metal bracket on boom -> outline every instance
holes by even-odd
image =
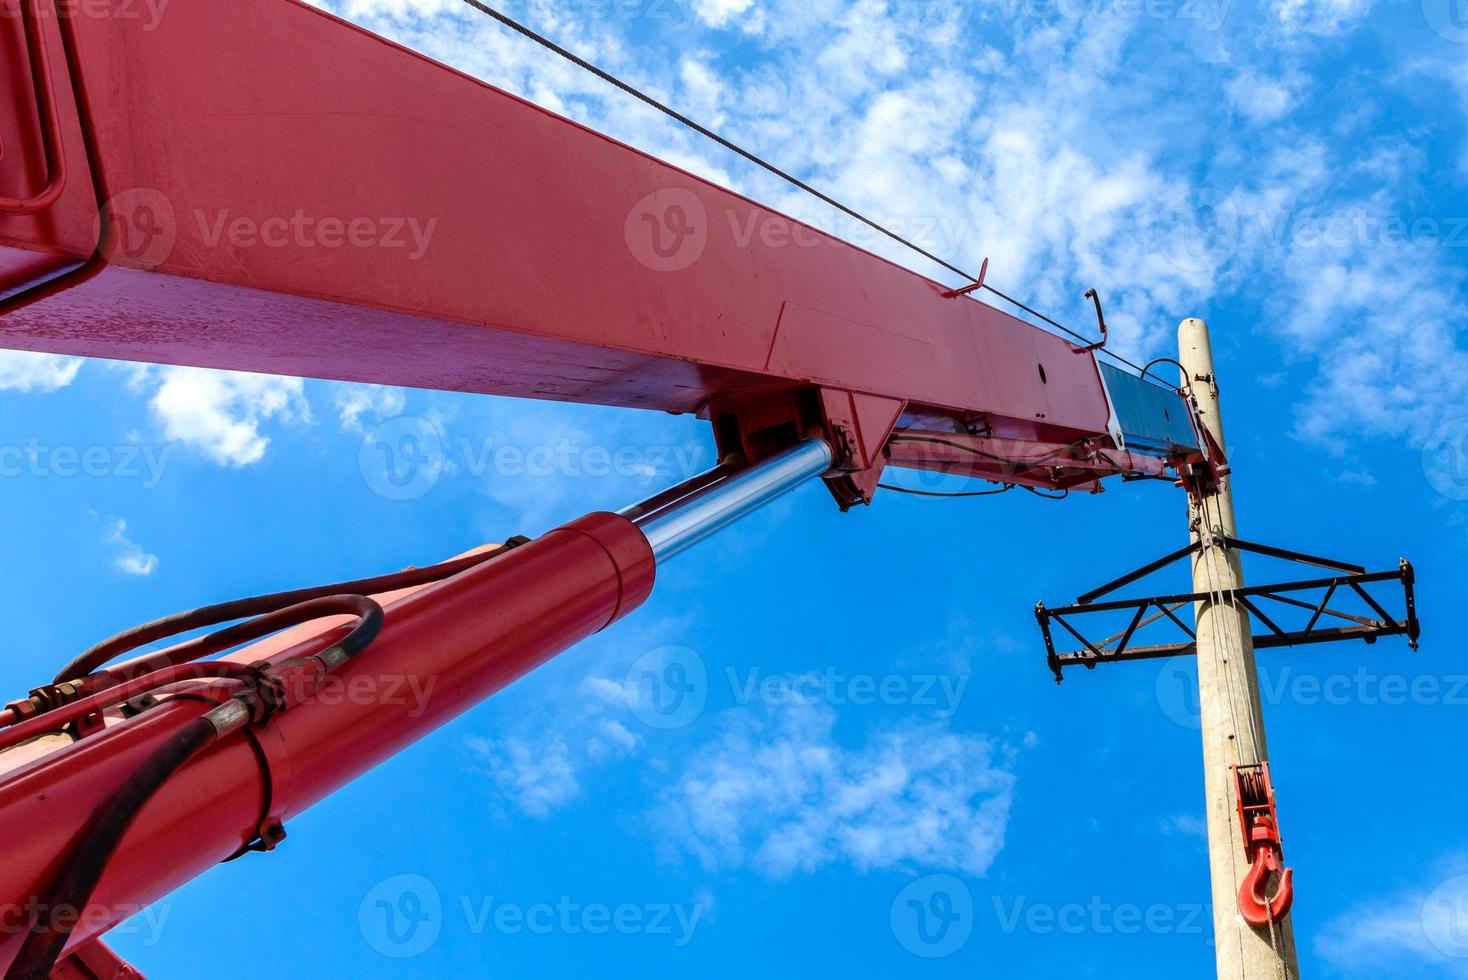
[[[1101,335],[1100,341],[1080,349],[1078,352],[1094,352],[1105,348],[1109,338],[1109,333],[1097,290],[1090,288],[1086,292],[1084,297],[1093,301]]]
[[[978,279],[969,285],[942,293],[944,298],[958,298],[972,294],[984,288],[990,261],[986,256],[983,261],[979,274]]]
[[[29,267],[0,275],[0,317],[94,279],[108,264],[114,240],[113,216],[108,213],[109,194],[100,162],[97,138],[76,51],[75,27],[70,16],[62,16],[53,0],[49,13],[57,22],[64,62],[75,101],[75,109],[86,153],[85,170],[89,174],[98,220],[97,237],[90,256],[83,258],[62,258],[49,261],[44,271]],[[47,185],[38,195],[22,200],[0,198],[0,214],[33,215],[51,210],[61,198],[67,186],[68,169],[55,86],[51,73],[44,30],[44,15],[39,0],[21,0],[20,9],[34,85],[37,115],[42,129],[43,151],[47,166]]]
[[[1261,649],[1359,639],[1371,644],[1383,636],[1405,635],[1415,651],[1420,633],[1415,604],[1413,567],[1403,558],[1394,571],[1370,572],[1359,566],[1225,537],[1218,539],[1223,547],[1320,567],[1337,573],[1331,576],[1227,591],[1220,596],[1194,592],[1099,602],[1095,601],[1197,552],[1204,546],[1199,541],[1142,567],[1078,598],[1074,605],[1051,609],[1039,603],[1035,612],[1044,637],[1049,665],[1059,684],[1065,668],[1081,666],[1092,670],[1099,664],[1196,654],[1196,634],[1177,614],[1185,605],[1221,599],[1235,604],[1265,628],[1253,636],[1254,648]],[[1089,639],[1073,622],[1077,617],[1131,612],[1122,630],[1102,639]],[[1137,632],[1161,620],[1169,621],[1188,636],[1186,641],[1148,645],[1133,645]],[[1391,581],[1401,582],[1406,610],[1400,618],[1390,614],[1368,586]],[[1288,610],[1308,611],[1308,621],[1287,627],[1276,620],[1281,611],[1270,606],[1271,617],[1260,600],[1269,600]],[[1331,607],[1334,597],[1353,593],[1374,616],[1360,615]],[[1070,652],[1056,652],[1052,623],[1079,641],[1081,649]],[[1315,592],[1321,597],[1301,598],[1296,594]],[[1338,625],[1323,626],[1321,621],[1332,621]]]

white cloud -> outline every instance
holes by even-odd
[[[1288,33],[1302,32],[1314,35],[1337,35],[1353,27],[1370,12],[1373,0],[1270,0],[1281,27]]]
[[[111,563],[114,569],[126,575],[141,577],[148,577],[156,570],[158,563],[158,556],[146,552],[127,536],[127,525],[123,519],[115,519],[108,526],[105,536],[106,542],[114,547],[116,552]]]
[[[699,18],[711,27],[722,28],[726,26],[732,21],[747,14],[755,4],[755,0],[693,0],[694,9]]]
[[[567,690],[552,697],[560,707],[554,718],[542,721],[525,732],[493,738],[470,736],[465,741],[477,771],[489,777],[506,809],[512,809],[537,819],[544,819],[577,799],[582,791],[582,774],[598,766],[632,757],[644,747],[643,736],[628,726],[632,720],[623,684],[594,675],[581,677],[578,690]]]
[[[1468,885],[1468,875],[1453,875],[1445,870],[1445,876],[1416,889],[1379,892],[1367,903],[1355,907],[1321,927],[1315,941],[1316,952],[1346,975],[1369,977],[1392,976],[1426,976],[1424,969],[1430,966],[1437,970],[1433,975],[1448,977],[1468,977]],[[1445,869],[1465,867],[1461,855],[1440,865]]]
[[[1468,352],[1461,343],[1466,318],[1457,300],[1459,274],[1441,265],[1440,248],[1429,242],[1382,243],[1369,231],[1338,246],[1325,243],[1290,248],[1282,269],[1290,288],[1278,297],[1278,322],[1294,356],[1311,355],[1318,357],[1316,375],[1303,393],[1294,431],[1304,439],[1343,450],[1350,432],[1420,440],[1450,416],[1459,415],[1468,396]]]
[[[861,870],[901,867],[960,870],[982,876],[1002,849],[1014,782],[990,740],[950,731],[942,724],[875,731],[862,749],[847,749],[834,738],[835,712],[823,705],[793,703],[764,713],[742,710],[725,713],[723,734],[697,752],[665,796],[659,824],[670,839],[710,869],[750,867],[773,878],[814,871],[835,863],[848,863]]]
[[[520,695],[554,708],[499,736],[467,740],[474,771],[487,776],[503,809],[542,819],[576,802],[592,782],[630,773],[650,788],[657,803],[646,815],[664,858],[690,857],[710,867],[747,867],[774,877],[809,871],[840,862],[861,868],[949,868],[982,875],[1002,847],[1014,781],[1010,765],[1016,750],[979,735],[953,731],[946,719],[938,723],[896,722],[875,728],[855,747],[836,737],[836,712],[827,703],[770,697],[716,715],[703,713],[700,699],[687,719],[652,714],[646,701],[651,692],[633,676],[646,659],[633,657],[637,650],[661,651],[690,628],[685,620],[625,624],[617,642],[594,643],[582,650],[577,664],[557,662],[528,680]],[[857,711],[852,717],[882,718]]]
[[[685,109],[679,110],[699,118],[703,125],[719,129],[725,120],[720,105],[725,95],[724,83],[706,61],[691,57],[683,59],[679,76],[688,98]]]
[[[302,379],[169,366],[153,369],[139,368],[133,374],[131,385],[140,390],[150,390],[149,408],[165,439],[195,449],[214,462],[236,468],[258,463],[265,455],[271,439],[261,431],[264,424],[271,421],[283,423],[310,423],[312,415]]]
[[[445,424],[446,463],[460,477],[472,480],[478,490],[515,524],[514,532],[533,533],[591,511],[626,506],[716,465],[705,435],[692,419],[642,416],[613,409],[591,411],[543,402],[485,399],[466,404],[462,414]]]
[[[488,775],[504,797],[522,813],[538,819],[544,819],[575,797],[580,789],[577,774],[579,767],[572,759],[570,746],[560,738],[526,739],[515,738],[487,739],[471,735],[465,741],[482,772]]]
[[[406,393],[402,388],[372,385],[340,383],[332,386],[332,401],[337,410],[342,431],[359,434],[364,431],[363,416],[374,422],[402,415],[406,404]]]
[[[1296,96],[1293,88],[1280,80],[1250,71],[1244,71],[1227,83],[1226,90],[1230,103],[1249,120],[1256,123],[1271,123],[1283,117],[1295,106]]]
[[[326,3],[319,0],[309,0],[313,5],[327,9],[344,7],[345,16],[351,19],[358,19],[374,17],[389,17],[401,19],[410,15],[431,16],[452,12],[463,6],[462,0],[347,0],[343,3]]]
[[[1445,74],[1457,97],[1461,117],[1468,118],[1468,60],[1455,60],[1443,64],[1422,66],[1424,73],[1430,76],[1440,73]],[[1459,170],[1461,174],[1468,174],[1468,140],[1460,147]]]
[[[70,385],[76,377],[82,364],[82,359],[78,358],[18,351],[0,350],[0,391],[17,391],[29,393],[50,393]]]
[[[1160,823],[1160,829],[1164,834],[1194,837],[1205,840],[1207,836],[1207,827],[1204,819],[1194,814],[1182,813],[1163,819]]]

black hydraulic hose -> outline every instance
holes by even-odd
[[[117,666],[105,672],[123,680],[208,657],[286,629],[333,615],[353,615],[360,620],[355,628],[337,644],[350,659],[367,646],[380,630],[384,617],[383,609],[377,602],[364,595],[332,595],[301,602]]]
[[[972,498],[996,495],[1007,493],[1015,489],[1015,485],[1007,484],[999,488],[991,490],[956,492],[929,491],[921,489],[904,487],[879,482],[878,488],[898,493],[929,498],[955,499],[964,498]]]
[[[58,673],[55,683],[84,678],[118,657],[143,645],[193,630],[241,619],[268,614],[311,600],[345,594],[369,595],[435,583],[481,564],[502,552],[494,551],[467,556],[424,568],[410,569],[379,577],[254,597],[208,606],[164,617],[120,633],[94,646],[76,658]],[[521,539],[511,539],[510,546]]]
[[[219,738],[241,728],[250,721],[250,709],[241,701],[233,698],[186,725],[150,755],[131,777],[97,809],[54,879],[15,961],[6,974],[6,980],[48,980],[76,923],[87,906],[105,870],[139,812],[178,771]],[[360,620],[347,636],[318,655],[328,668],[356,657],[378,636],[385,617],[381,605],[364,595],[337,595],[307,601],[183,645],[179,650],[198,644],[202,648],[223,643],[226,648],[318,617],[354,613]]]
[[[220,733],[215,718],[222,710],[238,703],[232,702],[190,722],[146,759],[132,776],[101,805],[84,829],[80,841],[64,861],[17,956],[6,975],[6,980],[47,980],[60,957],[75,922],[85,908],[121,840],[143,807],[176,772],[216,740]]]

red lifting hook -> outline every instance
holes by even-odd
[[[1243,880],[1239,894],[1239,906],[1242,917],[1253,927],[1263,928],[1281,920],[1288,914],[1293,901],[1292,869],[1282,867],[1279,836],[1271,818],[1261,815],[1254,822],[1250,843],[1253,850],[1253,865]],[[1271,875],[1278,875],[1278,887],[1272,899],[1267,896],[1267,889]]]
[[[1242,882],[1239,894],[1240,914],[1254,928],[1268,927],[1287,916],[1293,901],[1292,870],[1282,866],[1282,848],[1269,762],[1263,761],[1255,764],[1234,766],[1238,813],[1245,852],[1254,863]],[[1276,875],[1279,882],[1273,898],[1268,897],[1269,880]]]

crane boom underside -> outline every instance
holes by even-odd
[[[69,18],[72,47],[42,0],[36,3],[55,92],[53,113],[43,112],[28,83],[32,64],[16,18],[0,21],[12,98],[0,100],[0,131],[17,134],[0,166],[0,196],[22,196],[47,176],[43,131],[53,122],[68,178],[56,203],[38,213],[0,215],[0,295],[17,307],[38,281],[77,266],[93,249],[100,210],[108,216],[107,268],[94,278],[3,317],[3,343],[21,349],[664,410],[739,419],[722,430],[747,453],[791,443],[798,431],[761,441],[761,425],[847,425],[849,438],[836,437],[840,469],[872,470],[899,416],[941,433],[966,432],[1028,444],[1119,446],[1118,434],[1135,435],[1137,449],[1162,456],[1197,454],[1192,426],[1158,424],[1160,411],[1186,421],[1189,409],[1178,394],[1100,365],[1089,351],[942,285],[294,0],[179,5],[149,31],[126,19]],[[800,390],[863,400],[846,421],[788,406]],[[0,0],[10,14],[22,0]]]

